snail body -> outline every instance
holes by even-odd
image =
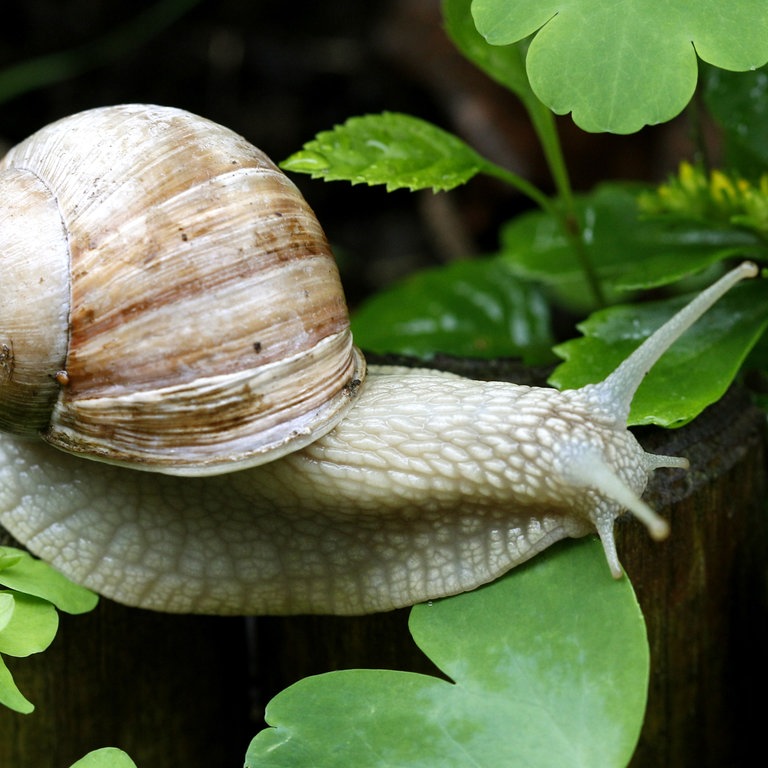
[[[572,391],[474,381],[432,370],[368,367],[353,345],[336,268],[319,225],[294,187],[264,155],[230,131],[184,111],[143,105],[93,109],[51,125],[10,152],[0,172],[32,190],[21,201],[35,200],[36,226],[52,263],[38,267],[35,234],[11,233],[22,211],[15,205],[0,217],[2,268],[18,276],[22,306],[43,314],[53,333],[24,335],[32,323],[24,313],[0,308],[0,524],[66,575],[118,601],[166,611],[211,613],[375,612],[478,587],[562,538],[598,532],[612,573],[622,573],[613,538],[613,522],[625,509],[640,517],[655,538],[664,538],[667,524],[640,499],[650,474],[659,467],[687,467],[685,459],[647,454],[625,427],[631,399],[645,372],[683,331],[737,281],[756,273],[753,265],[742,265],[695,298],[603,381]]]

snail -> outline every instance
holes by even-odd
[[[676,338],[736,282],[757,272],[746,262],[704,291],[650,337],[602,382],[567,391],[470,380],[434,370],[368,366],[353,343],[339,274],[320,226],[296,188],[262,152],[228,129],[182,110],[148,105],[124,105],[90,110],[51,124],[10,150],[0,166],[3,296],[0,310],[0,460],[0,523],[31,550],[74,580],[120,602],[163,611],[232,614],[324,612],[346,614],[384,610],[475,588],[527,560],[559,539],[598,532],[613,576],[623,575],[613,538],[614,519],[628,509],[660,540],[668,524],[640,499],[650,473],[660,467],[686,468],[686,459],[646,454],[625,426],[631,400],[643,376]]]

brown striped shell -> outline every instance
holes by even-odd
[[[0,429],[18,434],[37,434],[63,450],[114,463],[173,474],[213,474],[259,464],[307,444],[329,431],[343,416],[364,373],[364,362],[352,343],[346,306],[335,262],[319,223],[295,187],[262,152],[230,130],[178,109],[144,105],[126,105],[86,111],[47,126],[11,150],[0,164]]]

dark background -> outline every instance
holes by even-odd
[[[457,54],[442,31],[439,0],[352,0],[275,2],[250,0],[137,0],[107,3],[99,0],[14,0],[5,3],[0,53],[0,142],[15,143],[50,121],[85,108],[134,100],[183,107],[234,128],[279,162],[314,136],[351,116],[384,110],[403,111],[425,118],[462,136],[483,154],[521,174],[545,190],[551,191],[548,173],[523,109],[513,96],[492,83]],[[494,249],[498,224],[528,206],[528,202],[494,181],[478,177],[466,188],[446,194],[395,192],[294,177],[315,209],[337,251],[350,303],[416,268]],[[623,178],[660,181],[692,150],[686,117],[627,137],[584,134],[565,116],[558,121],[575,189],[587,190],[600,180]],[[18,64],[36,62],[33,78],[15,79]]]
[[[251,0],[6,0],[0,37],[0,142],[10,146],[49,122],[82,109],[134,100],[183,107],[233,128],[280,162],[314,136],[353,115],[388,110],[417,114],[461,136],[483,154],[517,172],[544,190],[552,191],[546,167],[526,115],[513,96],[492,83],[456,53],[442,31],[438,0],[300,0],[277,2]],[[361,666],[403,666],[402,640],[406,613],[377,617],[353,626],[348,619],[331,619],[322,635],[316,624],[260,620],[259,632],[248,633],[250,658],[266,660],[254,677],[251,720],[239,721],[248,707],[232,696],[189,693],[202,676],[187,671],[215,669],[203,682],[212,687],[220,670],[222,690],[242,678],[244,634],[240,620],[167,617],[123,609],[104,601],[98,613],[63,620],[62,631],[50,651],[13,668],[21,688],[39,705],[40,720],[5,713],[3,739],[28,758],[37,743],[51,765],[66,765],[89,748],[113,742],[131,751],[139,765],[200,765],[200,758],[185,758],[181,749],[198,743],[183,734],[207,730],[215,716],[237,735],[210,728],[219,765],[237,765],[261,715],[260,707],[288,680],[328,668],[350,665],[351,647],[376,650],[376,659],[356,659]],[[339,259],[350,304],[414,269],[493,250],[499,224],[529,207],[528,201],[492,180],[477,177],[467,187],[444,194],[395,192],[293,176],[322,221]],[[575,190],[587,190],[603,179],[661,180],[694,151],[686,115],[631,136],[587,135],[565,116],[558,123]],[[155,716],[187,712],[193,699],[207,698],[198,726],[163,721],[163,733],[156,732]],[[320,668],[302,665],[305,638],[325,661]],[[174,12],[185,4],[189,9],[170,24],[154,18],[158,10]],[[165,762],[144,757],[152,749],[174,755]],[[659,718],[673,712],[686,717],[685,707],[666,706]],[[42,669],[36,688],[23,674]],[[43,696],[50,689],[52,702],[68,701],[67,707],[51,705]],[[202,646],[180,649],[188,637]],[[221,636],[215,645],[204,643],[214,633]],[[699,740],[699,719],[690,718]],[[63,755],[54,761],[54,744]],[[140,701],[140,715],[130,708]],[[28,74],[18,79],[20,65]]]

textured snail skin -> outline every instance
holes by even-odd
[[[0,492],[3,523],[31,549],[75,579],[113,598],[163,610],[226,613],[354,613],[386,609],[465,590],[488,581],[561,538],[594,532],[590,512],[612,522],[619,509],[590,492],[577,494],[558,471],[558,437],[567,437],[582,446],[591,445],[619,464],[625,480],[638,495],[646,483],[641,450],[626,429],[598,435],[593,420],[574,394],[470,381],[430,372],[380,374],[373,371],[356,405],[336,430],[303,450],[261,467],[209,478],[181,478],[151,474],[80,460],[35,442],[2,441]]]
[[[655,538],[664,538],[667,525],[639,499],[651,472],[658,467],[686,467],[685,459],[646,454],[625,426],[630,400],[646,372],[675,339],[736,281],[757,273],[753,264],[743,264],[711,286],[658,330],[602,383],[564,392],[496,382],[477,382],[426,370],[374,369],[346,418],[321,440],[269,464],[224,475],[188,478],[154,474],[82,460],[20,437],[0,440],[0,522],[31,549],[75,580],[122,602],[168,611],[227,613],[358,613],[383,610],[470,589],[494,578],[562,538],[599,532],[613,576],[621,576],[612,533],[614,519],[628,508],[644,521]]]

